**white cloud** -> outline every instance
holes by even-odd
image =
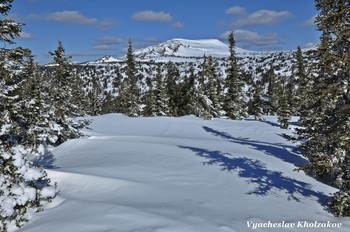
[[[114,27],[118,26],[119,22],[115,20],[111,19],[107,20],[103,20],[98,22],[98,28],[103,31],[107,31],[113,28]]]
[[[164,11],[159,12],[149,11],[151,10],[147,10],[145,11],[137,12],[132,15],[132,19],[136,21],[140,21],[159,22],[168,22],[172,20],[172,16],[168,13],[162,12]]]
[[[272,25],[277,23],[291,16],[291,13],[288,11],[278,11],[264,10],[264,9],[255,12],[241,19],[237,20],[234,24],[238,26],[246,26],[265,25]]]
[[[238,29],[233,32],[234,34],[235,40],[246,47],[270,47],[278,45],[282,44],[276,33],[271,34],[267,35],[262,35],[256,32],[245,30]],[[220,35],[220,38],[227,41],[230,31],[228,31]]]
[[[111,45],[118,45],[124,43],[125,41],[124,39],[117,37],[104,37],[97,39],[96,43],[100,44]]]
[[[99,21],[95,18],[90,18],[83,15],[77,11],[60,11],[62,12],[57,12],[51,13],[47,15],[47,19],[59,22],[69,23],[76,24],[97,24],[98,22]]]
[[[94,45],[93,48],[95,50],[99,50],[103,51],[112,50],[114,49],[113,46],[105,44],[101,44],[97,45]]]
[[[29,40],[33,39],[33,38],[32,34],[25,32],[21,31],[19,35],[21,36],[19,37],[20,39]]]
[[[312,17],[303,23],[302,25],[307,27],[311,27],[315,26],[315,23],[316,15]]]
[[[313,48],[317,46],[319,44],[315,42],[310,42],[308,43],[307,43],[300,47],[305,48],[307,49],[308,48]]]
[[[146,38],[145,41],[149,43],[156,44],[154,43],[159,43],[161,40],[159,38],[153,37],[148,37],[150,38]]]
[[[98,39],[94,42],[93,49],[98,50],[111,50],[116,49],[116,46],[119,45],[126,43],[127,41],[121,38],[117,37],[103,37]]]
[[[184,27],[184,25],[182,23],[178,22],[177,22],[173,24],[172,25],[171,27],[176,29],[180,29]]]
[[[64,23],[73,24],[88,25],[92,25],[97,26],[100,30],[105,31],[109,30],[119,24],[117,20],[111,19],[99,20],[95,18],[88,17],[84,15],[77,11],[61,11],[59,12],[54,12],[43,15],[41,14],[30,14],[29,13],[28,18],[32,19],[43,20],[47,20]]]
[[[231,7],[226,10],[226,14],[244,14],[246,11],[246,9],[242,7],[238,6],[233,6],[235,7]]]

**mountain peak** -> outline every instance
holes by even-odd
[[[175,38],[164,42],[157,45],[149,46],[145,48],[136,50],[134,54],[139,58],[153,58],[162,56],[191,57],[203,57],[204,55],[216,57],[220,58],[229,56],[229,50],[228,45],[217,39],[208,39],[192,40],[179,38]],[[236,48],[236,52],[251,52],[243,49]]]
[[[105,56],[98,61],[97,62],[101,63],[105,63],[118,62],[119,60],[109,55],[107,55]]]

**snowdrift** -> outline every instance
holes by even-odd
[[[85,232],[105,232],[109,231],[124,232],[138,231],[143,232],[206,232],[261,231],[336,231],[349,231],[350,223],[343,218],[335,218],[328,212],[327,202],[336,189],[319,182],[302,172],[292,171],[297,167],[308,162],[294,150],[295,145],[282,138],[281,134],[289,132],[279,128],[272,116],[264,122],[258,122],[253,120],[237,121],[218,119],[207,121],[192,116],[177,118],[156,117],[152,118],[129,118],[117,113],[92,118],[91,130],[86,130],[87,137],[69,141],[56,148],[44,159],[45,165],[52,167],[47,170],[52,180],[58,183],[60,194],[45,211],[36,214],[28,224],[18,231],[25,232],[60,232],[64,231]]]

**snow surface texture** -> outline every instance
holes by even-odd
[[[248,223],[278,223],[319,222],[342,223],[342,227],[334,229],[296,228],[284,228],[283,231],[350,231],[350,222],[343,218],[335,218],[326,210],[326,203],[335,189],[319,182],[301,172],[292,171],[298,166],[306,163],[304,158],[293,152],[294,144],[285,141],[280,134],[289,132],[279,128],[274,117],[268,118],[264,123],[252,120],[238,121],[219,119],[207,121],[190,116],[178,118],[157,117],[153,118],[130,118],[116,113],[92,118],[91,130],[87,131],[88,137],[69,141],[56,148],[48,157],[55,168],[48,170],[49,176],[58,183],[60,194],[46,210],[35,215],[19,232],[60,232],[64,231],[85,232],[105,232],[109,231],[124,232],[200,232],[281,231],[281,228],[248,228]]]

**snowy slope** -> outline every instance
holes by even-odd
[[[177,38],[176,39],[172,39],[156,45],[136,50],[134,53],[137,58],[142,59],[153,59],[168,58],[173,57],[202,58],[204,55],[219,58],[229,57],[229,49],[228,45],[216,39],[211,39],[193,40]],[[235,52],[241,56],[249,54],[255,54],[256,52],[251,51],[236,47]]]
[[[282,231],[350,231],[350,222],[330,215],[326,209],[326,202],[335,189],[319,182],[301,172],[292,171],[296,167],[307,161],[293,152],[294,145],[284,140],[280,135],[288,131],[279,129],[271,117],[265,122],[258,122],[253,120],[237,121],[218,119],[207,121],[190,116],[179,118],[130,118],[116,113],[93,118],[92,129],[86,132],[89,137],[68,141],[55,149],[46,161],[51,160],[56,168],[48,170],[49,176],[58,183],[60,195],[47,210],[37,214],[20,232],[60,232],[64,231],[85,232],[132,232],[216,232],[251,231],[247,223],[295,223],[294,227]],[[339,229],[314,229],[298,227],[298,223],[313,223],[317,222],[343,223]],[[259,228],[253,231],[281,231],[281,229]]]
[[[170,60],[176,63],[179,62],[193,62],[194,59],[202,58],[204,55],[213,57],[218,58],[225,58],[229,56],[229,49],[228,45],[216,39],[209,39],[193,40],[176,38],[174,39],[168,40],[162,43],[135,50],[134,54],[137,60],[146,62],[150,60],[155,60],[159,62],[166,62]],[[98,64],[103,64],[121,62],[125,61],[126,56],[119,58],[115,58],[109,55],[103,57],[96,61],[92,61],[81,63],[85,65]],[[236,47],[235,51],[239,57],[247,56],[265,56],[272,52],[259,52],[251,51]]]
[[[170,56],[189,57],[203,57],[203,55],[211,55],[215,57],[227,57],[229,54],[227,45],[220,41],[215,39],[198,40],[176,39],[172,39],[154,46],[150,46],[142,49],[136,50],[134,54],[138,57]]]

